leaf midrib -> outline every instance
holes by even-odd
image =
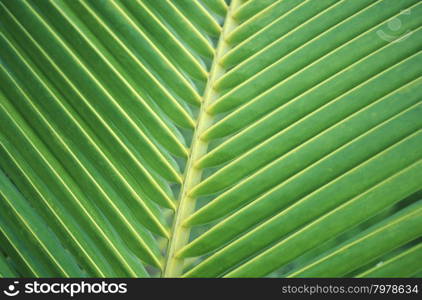
[[[183,273],[184,263],[184,259],[177,256],[179,251],[189,242],[190,228],[184,226],[182,222],[193,213],[195,209],[196,197],[191,196],[190,192],[196,185],[200,183],[202,176],[202,169],[196,166],[196,162],[207,153],[208,145],[208,141],[201,138],[202,134],[213,124],[213,116],[207,112],[211,103],[218,98],[218,94],[214,87],[215,82],[224,75],[225,71],[219,62],[229,50],[229,45],[226,43],[225,38],[235,26],[235,20],[232,18],[233,14],[240,5],[240,0],[233,0],[228,9],[211,66],[211,68],[203,96],[200,109],[197,120],[186,166],[177,206],[175,212],[163,270],[162,277],[180,277]]]

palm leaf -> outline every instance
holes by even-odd
[[[321,0],[205,0],[183,1],[161,0],[0,0],[0,168],[0,276],[5,277],[279,277],[410,277],[422,271],[421,118],[422,4],[417,0]]]

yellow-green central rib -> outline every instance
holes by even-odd
[[[184,258],[177,258],[177,252],[187,244],[189,240],[190,228],[182,226],[183,221],[194,212],[196,198],[189,196],[189,192],[200,182],[202,174],[202,169],[195,166],[195,163],[207,152],[208,142],[201,139],[201,135],[212,124],[213,118],[207,111],[210,104],[217,98],[218,94],[213,88],[215,82],[224,74],[224,70],[219,63],[221,59],[228,50],[228,46],[225,41],[225,36],[234,28],[234,21],[231,15],[239,5],[239,0],[233,0],[230,5],[222,31],[218,43],[205,90],[193,138],[189,156],[181,189],[177,208],[173,222],[173,227],[167,250],[167,260],[164,267],[163,273],[163,277],[179,277],[183,274]]]

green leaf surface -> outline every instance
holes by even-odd
[[[421,270],[422,105],[422,35],[421,2],[417,0],[191,0],[0,0],[0,277],[417,277]]]

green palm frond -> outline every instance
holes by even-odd
[[[0,0],[0,277],[324,277],[410,277],[422,272],[422,146],[422,67],[422,3],[417,0],[231,0]]]

